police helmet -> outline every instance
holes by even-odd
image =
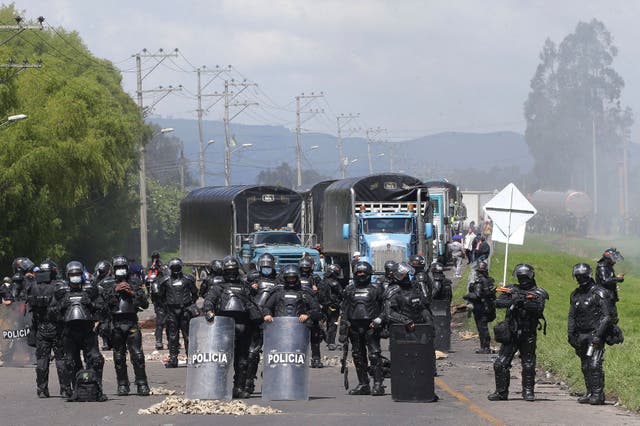
[[[476,270],[477,273],[488,274],[489,270],[489,266],[487,262],[483,261],[479,261]]]
[[[371,276],[373,272],[373,268],[368,262],[364,261],[358,261],[354,267],[354,280],[360,283],[366,283],[370,282]]]
[[[591,267],[588,263],[579,263],[573,266],[572,274],[577,281],[581,284],[585,283],[590,281],[592,271]]]
[[[432,264],[431,269],[434,274],[444,274],[444,271],[445,269],[443,264],[439,262],[436,262]]]
[[[94,270],[94,274],[98,277],[103,277],[110,273],[112,268],[112,267],[111,263],[106,260],[100,260],[95,266]]]
[[[603,259],[606,260],[612,264],[614,264],[617,262],[624,260],[624,258],[619,251],[615,248],[607,248],[609,249],[605,250],[602,256]]]
[[[531,281],[535,276],[534,267],[528,264],[519,264],[517,265],[516,265],[513,272],[513,276],[519,279],[523,278],[527,278]]]
[[[174,257],[169,261],[168,266],[172,273],[176,274],[181,272],[182,271],[183,263],[181,259],[176,257]]]
[[[37,273],[37,282],[49,282],[57,278],[58,272],[58,265],[50,259],[45,259],[47,260],[42,261],[39,266],[39,270]]]
[[[393,260],[387,260],[384,264],[384,266],[385,276],[390,277],[393,271],[397,266],[397,262]]]
[[[219,276],[222,274],[223,266],[222,260],[218,259],[215,259],[211,261],[210,265],[211,275],[215,276]]]
[[[274,256],[269,253],[263,253],[258,259],[258,268],[260,274],[267,277],[275,275],[275,260]]]
[[[248,283],[251,284],[255,282],[259,279],[261,275],[259,271],[257,270],[252,270],[247,273],[247,277],[246,278]]]
[[[238,260],[234,256],[228,255],[222,261],[223,265],[223,269],[222,273],[225,278],[237,278],[239,274],[240,265]]]
[[[299,262],[300,273],[303,274],[307,274],[307,275],[311,273],[313,269],[313,262],[311,259],[304,257]]]
[[[426,265],[426,261],[424,257],[420,255],[412,255],[409,260],[409,264],[418,272],[424,270]]]
[[[84,275],[84,267],[82,263],[78,261],[71,261],[66,265],[65,272],[67,278],[71,287],[77,288],[83,285],[85,280]]]
[[[129,272],[129,263],[127,257],[122,255],[118,255],[113,257],[112,262],[114,274],[117,278],[118,277],[122,278],[127,276]]]
[[[329,266],[328,264],[326,271],[326,275],[329,277],[337,278],[341,278],[342,276],[342,268],[337,264],[330,264]]]
[[[160,258],[160,253],[157,251],[153,251],[151,255],[151,259],[154,260],[159,260]]]
[[[13,260],[12,267],[14,273],[23,273],[32,272],[36,265],[29,258],[25,257],[19,257]]]
[[[400,262],[397,266],[393,273],[394,279],[400,282],[404,281],[408,279],[410,275],[414,274],[415,272],[414,268],[406,262]]]
[[[296,288],[300,287],[300,270],[298,266],[294,265],[288,265],[283,268],[282,273],[282,277],[285,288]]]

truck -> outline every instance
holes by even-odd
[[[323,212],[322,208],[324,199],[324,193],[327,187],[337,181],[334,179],[319,182],[315,184],[308,190],[302,193],[304,198],[303,223],[303,232],[310,234],[315,235],[318,246],[322,247],[322,238]]]
[[[453,234],[462,231],[462,225],[466,215],[465,210],[462,206],[462,196],[460,190],[456,185],[445,180],[436,180],[423,183],[428,189],[433,212],[434,240],[434,256],[440,262],[445,265],[450,259],[450,254],[448,250],[448,245],[451,241]]]
[[[309,257],[314,260],[317,272],[321,269],[319,253],[315,248],[315,236],[301,233],[302,225],[303,196],[299,193],[287,188],[276,186],[236,185],[232,186],[207,187],[194,190],[187,194],[180,204],[181,224],[180,249],[184,263],[199,268],[206,267],[214,259],[220,259],[230,254],[237,257],[246,272],[253,268],[262,254],[269,253],[275,257],[277,269],[290,264],[297,264],[302,257]]]
[[[537,208],[538,214],[531,221],[528,225],[535,231],[542,232],[556,232],[563,233],[578,232],[582,233],[586,232],[589,222],[593,213],[593,202],[586,192],[571,189],[563,192],[555,191],[538,190],[528,197],[530,202]]]
[[[427,189],[419,179],[403,174],[384,173],[345,179],[334,182],[325,189],[322,210],[322,245],[325,256],[330,262],[339,264],[348,276],[351,269],[351,261],[355,252],[360,252],[360,260],[367,261],[373,266],[374,274],[384,274],[384,263],[389,260],[406,261],[411,255],[420,254],[431,260],[430,241],[433,235],[432,212]]]
[[[462,199],[463,207],[466,211],[466,219],[464,223],[465,230],[473,221],[476,227],[485,219],[484,205],[494,197],[497,191],[486,191],[464,190],[462,193]]]

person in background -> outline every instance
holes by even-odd
[[[452,256],[455,265],[455,269],[454,276],[459,279],[461,276],[462,265],[465,258],[465,253],[463,245],[461,242],[461,236],[458,234],[454,235],[451,243],[449,243],[449,250]]]
[[[464,237],[463,245],[465,252],[468,264],[472,263],[474,259],[473,256],[473,248],[474,250],[473,242],[476,236],[471,226],[470,226],[467,231]]]

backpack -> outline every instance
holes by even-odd
[[[76,372],[75,383],[75,389],[73,394],[69,401],[83,402],[98,401],[100,400],[100,388],[97,375],[94,370],[88,369],[84,369]]]

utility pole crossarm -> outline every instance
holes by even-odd
[[[318,94],[313,92],[305,95],[304,92],[295,97],[296,103],[296,150],[297,172],[297,188],[299,189],[302,185],[302,163],[301,126],[302,122],[301,119],[301,115],[305,113],[318,113],[304,109],[316,99],[325,97],[323,91]],[[300,101],[304,99],[310,99],[302,107]]]
[[[342,131],[345,125],[349,123],[350,121],[359,117],[359,113],[354,114],[350,113],[348,114],[342,114],[336,117],[337,120],[338,138],[339,168],[341,173],[341,177],[344,179],[346,175],[346,168],[345,159],[343,153]],[[342,119],[345,123],[340,123]]]

